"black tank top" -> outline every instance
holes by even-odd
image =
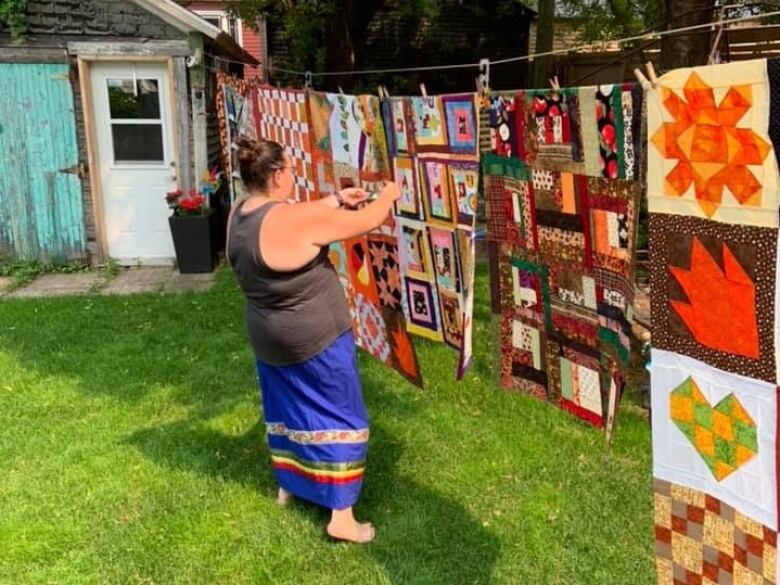
[[[243,201],[231,216],[228,257],[246,298],[246,323],[250,339],[257,359],[272,366],[286,366],[304,362],[321,352],[352,326],[344,289],[328,256],[329,247],[323,247],[315,258],[302,268],[292,271],[274,271],[264,262],[259,245],[259,234],[267,213],[280,202],[270,202],[246,214],[242,213]]]

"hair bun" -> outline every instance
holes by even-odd
[[[241,136],[238,140],[234,141],[237,148],[237,157],[239,162],[244,163],[248,163],[255,159],[258,154],[258,143],[253,139]]]
[[[267,188],[268,179],[272,172],[284,166],[285,161],[283,148],[281,144],[261,138],[256,140],[246,136],[241,136],[234,142],[241,177],[247,188],[256,188],[262,190]]]

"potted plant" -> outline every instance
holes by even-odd
[[[217,263],[217,226],[214,221],[215,217],[208,205],[207,199],[204,194],[196,190],[192,190],[186,195],[180,190],[166,193],[166,202],[173,212],[169,219],[169,223],[175,248],[178,266],[180,273],[205,273],[213,271]]]

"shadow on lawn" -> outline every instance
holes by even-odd
[[[367,476],[357,511],[359,517],[372,521],[378,528],[378,539],[366,549],[383,566],[390,581],[395,584],[420,583],[490,583],[492,571],[500,549],[499,539],[485,529],[462,505],[408,477],[400,475],[395,468],[404,448],[380,425],[372,423]],[[277,487],[269,463],[270,459],[261,420],[242,436],[229,436],[199,425],[199,418],[166,426],[138,431],[127,440],[151,459],[163,465],[217,477],[256,489],[261,497],[274,498]],[[288,512],[300,514],[323,527],[329,514],[325,509],[303,502],[296,502]],[[376,391],[376,382],[367,379],[363,384],[366,392]],[[407,410],[402,404],[399,411]]]

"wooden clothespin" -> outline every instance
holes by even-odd
[[[344,92],[342,87],[340,86],[338,86],[338,90],[341,95],[344,95]]]
[[[382,85],[381,87],[382,87],[383,92],[386,99],[390,99],[390,97],[391,97],[388,89],[386,86]]]
[[[424,83],[421,83],[419,87],[420,87],[420,90],[422,97],[426,98],[428,97],[426,88]]]
[[[550,82],[551,87],[555,92],[559,92],[560,90],[560,86],[559,81],[557,75],[556,75],[552,77],[554,78],[549,79],[549,84]]]
[[[647,62],[646,65],[647,76],[644,75],[640,68],[634,69],[634,74],[642,87],[646,91],[657,86],[658,79],[652,62]]]
[[[658,79],[652,62],[648,61],[646,65],[649,80],[651,84],[654,89],[657,85]]]
[[[634,74],[644,91],[648,91],[652,88],[652,84],[648,80],[642,72],[640,68],[634,68]]]
[[[313,81],[313,75],[311,71],[307,70],[305,73],[304,79],[305,89],[312,89]]]
[[[385,99],[386,97],[384,93],[384,90],[382,85],[378,85],[380,86],[377,86],[377,93],[380,100]]]

